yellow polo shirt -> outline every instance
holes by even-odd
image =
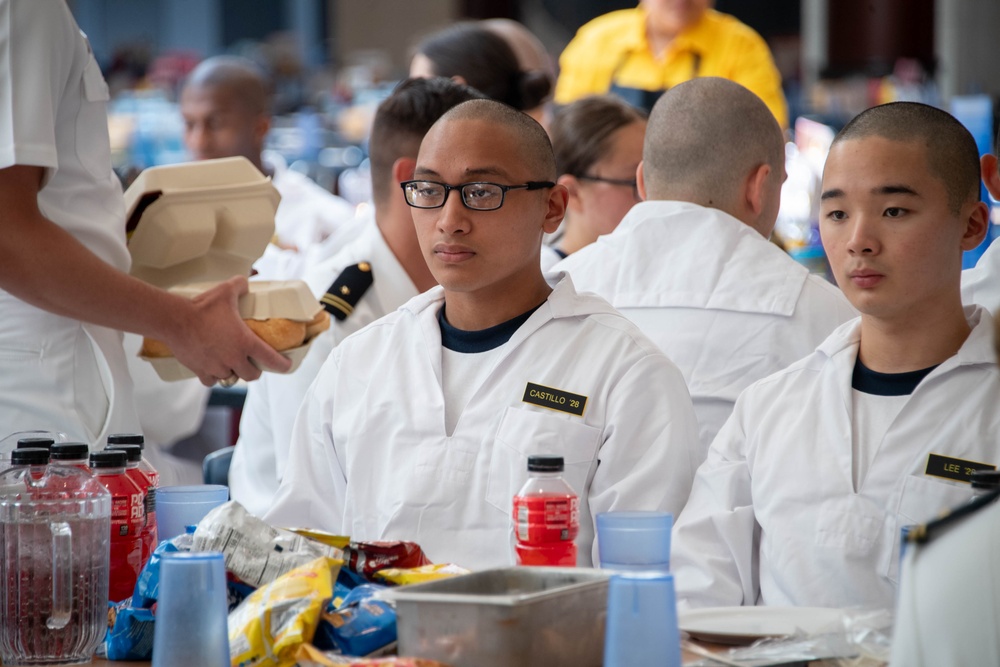
[[[646,90],[665,90],[697,76],[713,76],[727,78],[744,86],[762,98],[783,128],[788,127],[787,106],[781,87],[781,78],[766,43],[758,33],[732,16],[709,9],[701,19],[674,39],[660,59],[652,53],[646,38],[645,10],[638,8],[612,12],[599,17],[584,25],[562,53],[555,97],[556,103],[565,104],[583,96],[608,92],[612,84]]]

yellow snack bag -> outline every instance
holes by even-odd
[[[332,595],[333,585],[343,561],[327,557],[321,557],[292,570],[255,591],[230,613],[228,621],[231,662],[232,667],[292,667],[296,661],[294,656],[299,646],[312,640],[322,611]]]
[[[350,544],[350,537],[346,536],[332,534],[322,530],[306,528],[288,528],[289,531],[336,549],[344,549]]]
[[[373,578],[384,583],[392,585],[406,585],[426,582],[471,573],[469,570],[453,564],[433,564],[412,568],[403,569],[397,568],[387,568],[374,573]]]

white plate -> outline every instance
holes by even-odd
[[[703,641],[728,644],[742,644],[766,637],[780,637],[803,633],[813,635],[843,631],[844,610],[830,608],[800,607],[749,606],[745,607],[725,607],[696,609],[683,611],[679,614],[679,627],[693,637]]]

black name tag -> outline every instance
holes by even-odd
[[[996,466],[982,463],[947,457],[930,453],[924,474],[969,483],[973,472],[981,470],[996,470]]]
[[[522,400],[524,402],[550,409],[575,415],[582,416],[586,408],[588,397],[560,390],[531,383],[527,383]]]

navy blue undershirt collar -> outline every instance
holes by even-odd
[[[882,373],[874,371],[868,368],[857,357],[852,378],[852,388],[866,394],[882,396],[903,396],[910,395],[921,381],[938,366],[936,365],[924,369],[901,373]]]
[[[438,311],[438,319],[441,331],[442,344],[444,348],[457,352],[470,354],[486,352],[504,345],[541,305],[541,303],[527,312],[505,322],[483,330],[469,331],[459,329],[449,324],[446,319],[444,306]]]

